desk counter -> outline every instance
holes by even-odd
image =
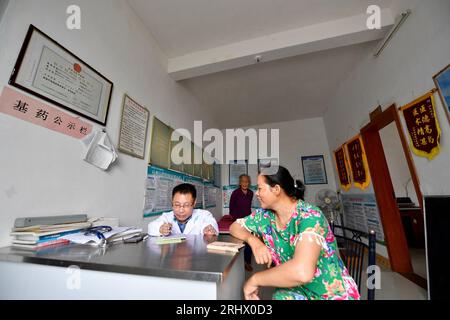
[[[135,244],[114,244],[104,248],[73,244],[44,248],[37,251],[29,251],[10,247],[0,248],[0,283],[4,284],[0,290],[0,298],[59,298],[79,299],[102,298],[161,299],[240,299],[244,280],[243,253],[212,252],[207,250],[206,244],[216,239],[208,239],[201,236],[188,236],[187,240],[181,243],[158,245],[152,236],[143,242]],[[119,295],[94,288],[94,287],[121,287]],[[228,235],[220,235],[218,240],[236,242],[240,241]],[[44,284],[52,289],[43,291]],[[25,294],[28,290],[36,294]],[[55,282],[56,286],[52,286],[51,282]]]

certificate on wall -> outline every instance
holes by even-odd
[[[144,107],[140,105],[128,96],[125,94],[123,99],[122,114],[120,128],[118,148],[120,151],[141,159],[145,159],[144,158],[149,117],[149,111]]]
[[[327,178],[325,166],[324,159],[323,155],[316,156],[309,156],[301,157],[302,164],[304,176],[304,181],[305,185],[327,184]]]
[[[113,84],[107,79],[84,62],[31,24],[30,26],[10,79],[9,84],[43,99],[102,125],[106,125],[107,116]]]

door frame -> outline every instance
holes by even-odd
[[[386,175],[389,170],[384,151],[379,131],[391,123],[395,122],[400,138],[403,150],[412,179],[422,213],[423,215],[423,199],[419,181],[410,150],[401,124],[396,105],[394,104],[372,119],[371,122],[361,129],[361,134],[364,144],[369,168],[382,223],[387,245],[387,249],[392,270],[407,276],[414,273],[406,237],[404,232],[397,232],[400,230],[404,231],[399,209],[394,194],[394,189],[390,175]]]

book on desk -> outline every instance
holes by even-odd
[[[91,222],[75,222],[73,223],[46,225],[39,225],[19,227],[14,227],[10,235],[12,238],[12,247],[26,249],[34,250],[49,246],[67,244],[71,242],[61,238],[67,235],[77,233],[86,228],[91,226]]]
[[[223,242],[219,241],[215,241],[207,245],[207,249],[218,251],[234,252],[236,253],[240,251],[238,250],[245,246],[245,244],[241,243]]]

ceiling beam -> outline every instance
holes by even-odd
[[[177,81],[222,71],[243,67],[257,63],[255,57],[262,56],[262,62],[266,62],[289,57],[326,50],[375,40],[383,38],[388,30],[396,21],[390,9],[382,9],[381,14],[381,30],[368,30],[366,23],[369,15],[363,14],[286,31],[210,49],[191,53],[183,56],[168,59],[168,74]]]

